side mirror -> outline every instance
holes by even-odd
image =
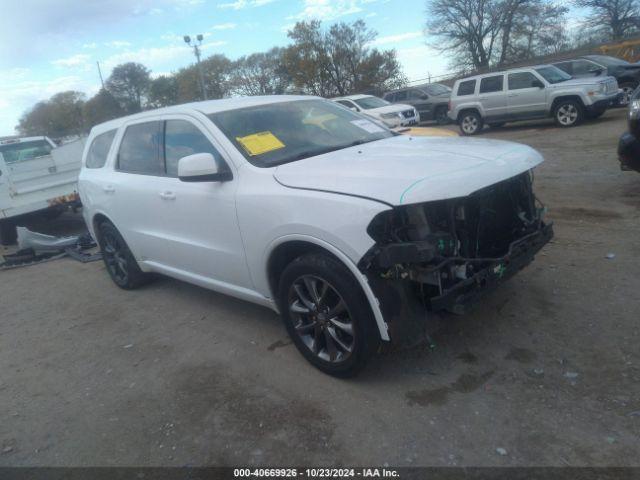
[[[211,153],[198,153],[183,157],[179,160],[178,167],[178,176],[181,181],[186,182],[221,182],[231,180],[233,177],[230,171],[220,171],[217,162]]]
[[[537,79],[532,81],[532,87],[539,88],[544,88],[544,84],[539,80]]]
[[[354,106],[352,106],[348,107],[352,110],[357,111],[355,112],[359,112],[360,111],[358,107]]]
[[[421,94],[420,93],[419,98],[423,100],[426,100],[430,97],[426,94]]]

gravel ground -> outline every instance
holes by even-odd
[[[0,418],[0,465],[294,465],[452,465],[487,466],[640,465],[640,349],[638,288],[640,284],[640,174],[620,171],[615,156],[616,140],[625,127],[623,110],[613,110],[599,120],[574,129],[560,131],[547,121],[485,131],[484,137],[520,141],[541,150],[547,160],[537,171],[537,191],[555,223],[556,236],[533,264],[491,295],[470,315],[450,318],[434,337],[437,347],[390,354],[375,359],[360,377],[347,381],[327,377],[306,363],[291,344],[278,317],[268,310],[170,279],[161,279],[139,291],[125,292],[112,285],[101,263],[81,264],[68,259],[0,273]],[[70,214],[40,228],[61,234],[83,228],[80,216]]]

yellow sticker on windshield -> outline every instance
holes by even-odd
[[[249,155],[254,156],[283,148],[286,146],[274,135],[269,131],[262,132],[242,137],[236,137],[236,139],[243,147]]]

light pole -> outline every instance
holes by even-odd
[[[200,48],[203,38],[203,34],[198,34],[196,37],[197,41],[192,44],[190,36],[186,35],[183,38],[186,44],[193,48],[197,61],[197,66],[199,77],[199,81],[201,89],[202,96],[204,100],[208,100],[204,79],[204,76],[201,65],[200,60],[201,53]]]

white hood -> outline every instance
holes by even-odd
[[[275,179],[283,185],[290,187],[333,192],[375,199],[393,205],[408,204],[466,196],[482,188],[512,177],[534,167],[544,160],[537,151],[525,145],[495,140],[443,137],[413,137],[401,135],[394,137],[340,150],[278,166],[274,173]]]
[[[409,105],[399,104],[393,104],[387,105],[382,107],[362,110],[362,113],[368,114],[372,114],[378,116],[387,113],[399,113],[406,110],[412,110],[413,112],[413,107]]]

